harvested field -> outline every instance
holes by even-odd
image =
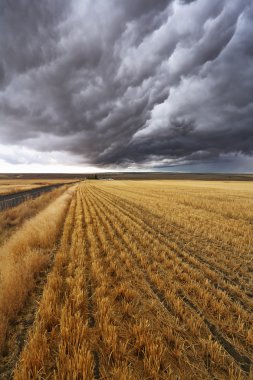
[[[36,307],[32,308],[33,317],[27,340],[20,343],[20,355],[8,365],[8,353],[3,354],[0,364],[3,379],[8,379],[12,370],[15,380],[38,379],[165,379],[252,379],[253,335],[252,315],[253,307],[252,261],[253,241],[253,187],[252,182],[164,181],[84,181],[73,191],[70,206],[63,206],[58,223],[59,227],[65,211],[64,225],[57,247],[46,245],[45,249],[52,248],[51,266],[40,290],[42,294]],[[11,322],[20,325],[22,316],[31,313],[31,306],[23,304],[21,319]]]

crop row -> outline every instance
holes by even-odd
[[[174,236],[174,227],[169,230],[166,218],[159,217],[154,211],[155,192],[141,196],[139,185],[125,186],[123,190],[111,185],[86,182],[79,187],[72,200],[65,223],[60,248],[56,255],[53,269],[49,276],[28,342],[22,354],[14,376],[15,380],[39,378],[62,379],[141,379],[179,379],[214,378],[247,379],[250,373],[252,349],[251,304],[249,297],[242,291],[246,281],[237,286],[222,276],[224,262],[219,260],[219,267],[212,267],[191,252],[198,249],[187,240],[182,247],[179,237],[182,229]]]

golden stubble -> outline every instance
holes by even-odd
[[[252,357],[252,301],[249,295],[252,286],[250,271],[252,248],[252,188],[243,184],[228,185],[214,182],[208,184],[195,181],[184,183],[180,181],[85,181],[79,188],[72,200],[65,222],[61,243],[45,288],[28,341],[22,353],[14,375],[14,379],[81,379],[207,379],[211,378],[228,379],[249,379],[253,375],[247,360]]]

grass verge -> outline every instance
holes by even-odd
[[[33,218],[25,222],[21,228],[0,248],[0,344],[0,353],[4,348],[6,334],[9,324],[14,321],[17,314],[22,308],[29,293],[33,289],[35,276],[46,267],[50,259],[50,253],[55,244],[61,230],[70,200],[74,190],[69,189],[46,208]]]

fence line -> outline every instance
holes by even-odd
[[[0,211],[12,207],[14,207],[27,200],[35,198],[46,192],[51,191],[54,189],[64,185],[66,184],[56,184],[54,185],[45,186],[38,188],[32,189],[21,192],[9,194],[4,195],[0,196]]]

